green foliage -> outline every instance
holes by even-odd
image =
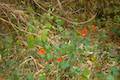
[[[29,73],[26,78],[26,80],[34,80],[33,74],[31,73]]]
[[[47,54],[47,60],[51,60],[53,57],[51,54]]]
[[[55,27],[49,22],[46,22],[44,26],[42,27],[45,29],[51,29]]]
[[[44,73],[40,73],[39,76],[39,80],[46,80],[46,74]]]
[[[82,73],[82,76],[86,78],[87,79],[89,79],[90,74],[90,70],[87,68],[85,68]]]
[[[47,41],[48,37],[49,29],[44,29],[41,34],[40,36],[42,41],[45,42]]]
[[[56,18],[55,21],[58,27],[61,26],[65,25],[64,24],[64,20],[60,19],[61,18]]]
[[[111,70],[111,75],[115,76],[119,75],[120,71],[117,67],[113,66],[112,68],[111,66],[110,72]]]
[[[33,35],[29,35],[27,38],[28,47],[31,48],[35,47],[35,37]]]
[[[70,65],[67,61],[66,61],[64,61],[60,63],[59,66],[61,69],[65,69],[71,66]]]
[[[107,76],[107,80],[115,80],[114,77],[115,76],[109,75]]]
[[[120,16],[118,15],[117,14],[114,18],[114,22],[119,23],[120,23]]]
[[[97,77],[99,78],[97,79],[104,80],[105,76],[103,72],[97,72],[96,74],[96,78]]]
[[[29,23],[28,26],[28,31],[31,32],[35,32],[36,31],[35,26]]]
[[[18,66],[20,65],[14,66],[19,62],[15,59],[19,59],[21,63],[23,61],[23,66],[29,68],[33,68],[33,65],[27,61],[26,57],[30,56],[34,57],[34,59],[30,61],[34,61],[34,65],[36,66],[35,73],[29,73],[25,78],[25,80],[34,80],[34,74],[36,73],[36,69],[40,69],[46,72],[41,72],[37,75],[39,75],[39,80],[46,80],[48,76],[49,77],[53,76],[53,79],[60,80],[64,77],[69,79],[76,80],[80,79],[83,80],[90,80],[91,76],[96,76],[98,79],[103,80],[115,80],[118,75],[119,75],[120,71],[117,67],[113,66],[113,67],[110,66],[115,65],[113,64],[109,64],[109,63],[114,62],[116,66],[120,60],[119,55],[115,56],[115,57],[119,61],[112,61],[111,57],[109,55],[110,52],[114,55],[112,52],[113,47],[111,47],[104,42],[105,41],[109,43],[108,33],[104,28],[106,26],[108,31],[112,29],[112,33],[113,32],[119,36],[120,36],[120,32],[119,28],[114,28],[113,24],[119,24],[120,22],[120,17],[118,13],[120,12],[120,11],[119,7],[113,6],[115,7],[105,7],[100,13],[102,12],[101,16],[97,15],[95,20],[93,24],[92,20],[89,25],[89,23],[84,25],[72,25],[60,18],[53,15],[55,13],[56,15],[57,10],[56,8],[54,13],[53,14],[54,9],[53,7],[51,11],[51,7],[54,5],[49,5],[49,2],[46,2],[49,7],[43,4],[42,6],[46,7],[45,9],[49,8],[48,12],[45,13],[40,10],[40,12],[35,9],[31,6],[27,7],[27,9],[25,9],[28,14],[30,19],[29,18],[28,23],[25,24],[25,26],[20,25],[19,27],[21,30],[16,32],[15,37],[10,36],[6,36],[0,37],[0,55],[3,57],[1,58],[0,59],[2,63],[3,67],[4,68],[0,69],[0,74],[3,73],[4,75],[4,70],[2,70],[2,69],[7,68],[5,70],[9,72],[9,68],[19,67]],[[108,73],[104,74],[104,71],[100,70],[95,70],[94,74],[92,74],[92,70],[90,70],[88,66],[92,64],[93,68],[99,65],[103,67],[106,63],[107,61],[109,65],[108,67],[111,67]],[[73,7],[68,7],[70,8],[74,11],[75,10],[71,8],[83,7],[86,3],[88,7],[89,2],[86,2],[86,0],[80,0],[77,5],[80,5],[76,7],[76,3],[73,2],[69,4]],[[8,80],[19,80],[20,77],[18,71],[13,71],[11,75],[9,75]],[[87,36],[82,37],[81,33],[81,28],[87,26],[88,30]],[[79,14],[84,16],[80,17],[83,18],[82,21],[87,20],[86,18],[90,16],[88,13],[86,17],[86,13],[81,13]],[[94,32],[92,30],[91,24],[93,25],[96,24],[98,29],[101,29]],[[42,49],[40,48],[44,48],[45,52],[45,54],[39,54],[39,49]],[[34,1],[27,4],[31,3],[33,4],[35,8],[40,7]],[[67,15],[73,17],[75,16],[80,16],[75,14],[73,15]],[[60,61],[55,60],[60,57],[62,60]],[[28,64],[27,63],[31,65],[29,66],[24,66],[24,64]],[[62,2],[63,7],[66,9],[66,8]],[[21,4],[25,4],[24,0]],[[84,11],[93,11],[91,10],[87,10],[87,9]],[[24,24],[21,21],[20,22],[20,24]],[[108,28],[109,24],[111,29]],[[114,22],[111,25],[110,22]],[[27,45],[21,45],[25,43]],[[99,63],[103,61],[103,64]],[[42,65],[45,68],[41,68]],[[39,64],[40,68],[37,67]],[[37,0],[39,5],[39,0]],[[76,20],[78,19],[72,19],[74,20],[72,21]],[[72,27],[67,27],[68,25]],[[32,34],[37,34],[36,36]],[[107,2],[109,1],[105,1],[105,3]],[[25,30],[23,29],[21,28],[25,28]],[[99,6],[98,4],[96,7]],[[120,26],[115,25],[118,27]],[[102,43],[103,41],[103,44],[99,44]],[[82,66],[87,65],[84,67]],[[101,5],[103,5],[102,2]],[[15,24],[17,24],[16,21]],[[53,13],[52,15],[50,14]],[[17,39],[16,41],[14,40]]]
[[[82,72],[80,68],[75,66],[74,65],[71,69],[71,72],[76,75],[77,74],[78,75]]]
[[[112,28],[112,32],[119,36],[120,36],[120,32],[119,28]]]
[[[12,72],[11,76],[9,76],[7,80],[20,80],[19,74],[20,73],[16,70]]]

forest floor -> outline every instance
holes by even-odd
[[[0,80],[119,80],[120,78],[120,15],[116,15],[119,19],[115,17],[115,19],[104,18],[104,19],[100,18],[96,13],[91,14],[86,13],[71,15],[71,13],[66,11],[66,14],[63,15],[64,12],[60,5],[59,0],[57,6],[45,6],[50,4],[50,2],[43,2],[44,6],[41,2],[36,2],[36,0],[32,0],[32,6],[21,1],[21,4],[18,5],[14,3],[14,4],[0,2]],[[60,8],[60,10],[57,9]]]

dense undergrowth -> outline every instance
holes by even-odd
[[[105,0],[107,1],[101,0],[61,0],[17,0],[19,1],[13,0],[0,0],[0,80],[119,80],[120,78],[120,0]]]

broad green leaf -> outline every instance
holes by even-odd
[[[119,73],[119,69],[118,68],[114,66],[114,67],[111,68],[111,73],[113,76],[117,76]]]
[[[109,75],[107,76],[107,80],[115,80],[114,77],[115,76]]]
[[[85,68],[82,73],[82,75],[88,79],[89,79],[90,74],[90,70],[87,68]]]
[[[46,74],[45,73],[41,73],[40,75],[39,73],[39,80],[46,80]]]

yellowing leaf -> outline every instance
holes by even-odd
[[[42,41],[47,41],[48,37],[48,35],[49,29],[44,29],[41,34],[40,36]]]

